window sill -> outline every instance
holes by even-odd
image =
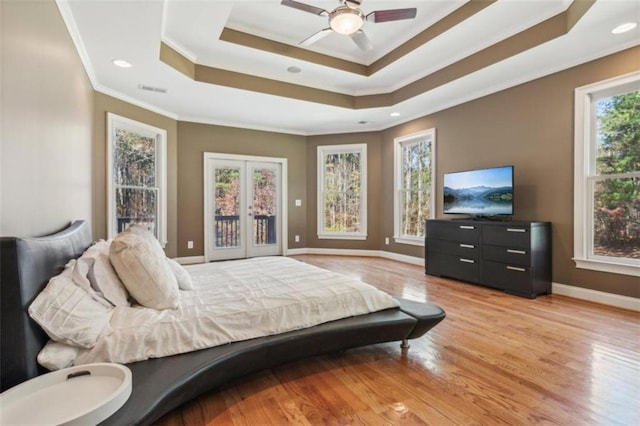
[[[403,244],[416,246],[420,246],[424,247],[424,238],[399,237],[394,236],[394,242],[399,244]]]
[[[600,260],[589,259],[573,258],[577,268],[593,270],[603,272],[613,273],[640,277],[640,265],[636,265],[612,262]]]
[[[366,240],[367,238],[367,234],[346,234],[348,235],[342,234],[319,234],[317,235],[318,239],[325,239],[348,240]]]

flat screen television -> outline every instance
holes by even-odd
[[[447,173],[443,175],[444,195],[444,214],[464,214],[478,217],[507,216],[513,215],[514,166],[502,166],[490,168]]]

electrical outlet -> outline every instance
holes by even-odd
[[[297,242],[300,242],[300,237],[299,235],[295,235],[294,239],[296,243]]]
[[[389,245],[389,237],[385,237],[385,244],[388,245]]]
[[[192,249],[194,248],[194,244],[193,241],[188,241],[187,243],[187,247],[188,249]]]
[[[295,202],[295,206],[300,207],[298,206],[302,206],[302,200],[298,199],[296,199]]]

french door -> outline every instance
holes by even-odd
[[[258,157],[213,154],[205,153],[205,261],[233,259],[283,254],[284,249],[283,245],[285,200],[283,186],[283,175],[286,175],[286,160]]]

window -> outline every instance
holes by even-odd
[[[166,244],[166,131],[109,113],[108,118],[108,158],[107,162],[108,194],[108,237],[111,238],[132,224],[143,224],[154,233],[163,246]]]
[[[318,238],[353,239],[364,240],[367,236],[367,226],[366,222],[367,208],[367,159],[366,144],[318,146]]]
[[[637,72],[576,89],[575,94],[574,225],[574,258],[577,267],[615,273],[640,276],[640,73]]]
[[[426,219],[434,217],[435,207],[434,195],[435,191],[435,129],[430,129],[425,131],[394,139],[395,148],[394,211],[394,240],[399,243],[424,246]]]

